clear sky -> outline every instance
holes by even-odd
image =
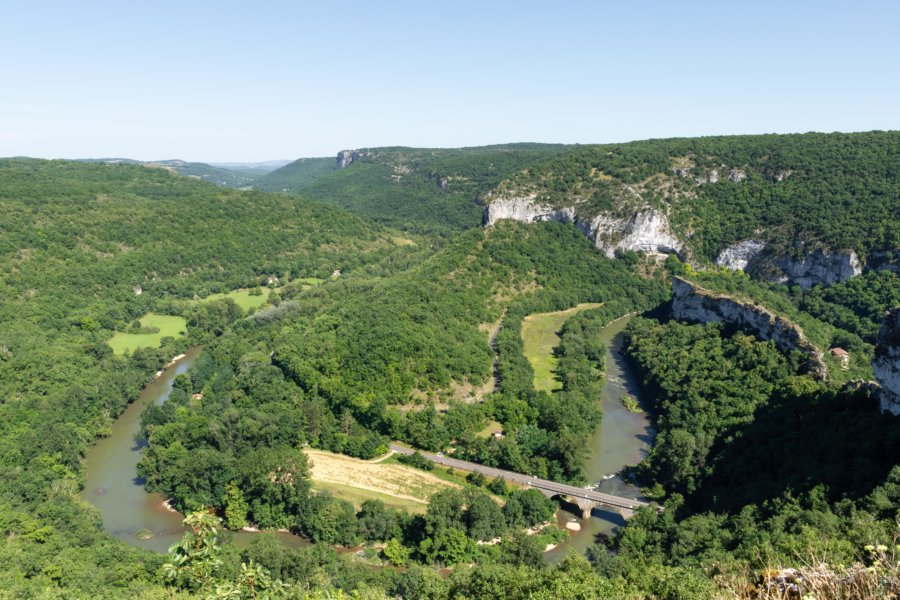
[[[181,1],[129,2],[2,0],[0,4],[0,156],[175,158],[198,161],[243,161],[332,155],[342,148],[390,145],[449,147],[521,141],[581,143],[624,141],[656,137],[746,133],[900,129],[900,3],[860,1],[644,2],[639,1],[593,2],[428,2]]]

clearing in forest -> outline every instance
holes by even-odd
[[[314,490],[331,492],[335,497],[348,500],[358,508],[366,499],[378,499],[390,507],[416,513],[423,513],[427,507],[429,497],[436,492],[449,487],[458,488],[456,484],[443,480],[430,473],[404,465],[362,460],[323,451],[306,448],[305,452],[310,459],[312,486]]]
[[[261,307],[267,303],[269,294],[272,290],[265,286],[258,288],[242,288],[223,293],[214,293],[201,300],[203,302],[231,298],[245,313]],[[295,279],[290,282],[293,284],[300,285],[303,290],[324,283],[323,279],[309,277]],[[260,288],[261,294],[255,295],[251,293]],[[274,291],[277,292],[283,288],[275,288]]]
[[[219,300],[226,298],[232,299],[245,313],[263,306],[268,300],[270,289],[266,287],[263,287],[260,294],[254,295],[251,293],[257,288],[243,288],[224,293],[217,293],[211,294],[201,301],[204,302]]]
[[[561,383],[556,377],[554,372],[557,366],[557,361],[553,351],[561,343],[558,333],[568,319],[581,311],[601,307],[600,303],[582,303],[568,310],[545,313],[538,313],[527,316],[523,321],[521,329],[525,355],[534,370],[534,388],[539,391],[552,391],[561,389]]]
[[[141,347],[158,347],[163,337],[178,337],[186,331],[186,320],[180,316],[159,315],[152,313],[148,313],[139,319],[141,327],[158,329],[158,333],[132,333],[116,332],[108,342],[115,354],[122,354],[126,351],[132,351]]]

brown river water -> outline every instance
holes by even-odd
[[[86,481],[82,497],[100,510],[106,530],[114,536],[131,544],[161,552],[180,540],[184,530],[181,524],[182,515],[165,507],[163,496],[146,491],[135,470],[146,441],[135,441],[143,408],[152,403],[161,404],[169,397],[175,377],[189,370],[201,349],[193,348],[164,370],[158,378],[146,386],[137,400],[131,404],[112,425],[111,435],[101,439],[86,455]],[[653,438],[653,430],[646,413],[632,414],[621,404],[621,397],[626,393],[636,396],[644,407],[634,375],[621,352],[621,333],[630,318],[626,317],[613,322],[604,329],[603,340],[607,347],[606,364],[607,379],[602,392],[603,417],[601,425],[590,440],[590,452],[586,467],[588,481],[593,482],[599,490],[627,497],[640,498],[639,491],[614,475],[625,466],[636,464],[646,455]],[[595,542],[599,536],[608,535],[624,522],[619,515],[595,509],[592,518],[584,520],[564,508],[557,513],[559,526],[576,521],[582,528],[545,556],[551,563],[560,560],[571,549],[582,551]],[[278,533],[285,543],[295,547],[309,544],[304,538],[286,533]],[[238,545],[245,545],[254,534],[249,532],[237,532],[234,537]]]

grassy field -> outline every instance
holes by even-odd
[[[243,288],[224,293],[211,294],[201,301],[211,301],[229,298],[233,300],[245,313],[260,307],[264,305],[267,301],[270,290],[267,288],[262,288],[262,295],[251,295],[252,288]]]
[[[160,332],[149,334],[136,334],[117,332],[108,342],[115,354],[122,354],[126,351],[132,351],[140,347],[158,347],[163,337],[176,337],[184,333],[186,329],[186,320],[180,316],[171,316],[148,313],[139,320],[142,326],[158,328]]]
[[[251,291],[256,288],[242,288],[228,292],[211,294],[201,301],[211,301],[226,298],[232,299],[243,311],[248,312],[256,309],[266,304],[269,294],[271,290],[267,287],[261,287],[262,295],[252,295]],[[295,279],[290,282],[303,286],[303,290],[319,285],[325,281],[319,278],[310,277]],[[278,292],[282,288],[276,288],[274,291]]]
[[[524,354],[529,361],[534,371],[534,386],[537,391],[553,391],[561,388],[561,384],[556,378],[554,372],[558,363],[552,351],[561,343],[558,333],[567,319],[583,310],[596,308],[602,305],[595,303],[584,303],[567,310],[547,313],[540,313],[527,316],[523,321],[521,331],[524,347]]]
[[[292,283],[298,283],[310,286],[314,286],[319,285],[326,281],[323,279],[312,277],[308,277],[306,278],[297,278],[292,280]]]
[[[460,487],[430,473],[392,462],[376,462],[360,460],[345,456],[317,450],[307,449],[306,453],[310,459],[312,484],[314,490],[329,490],[335,497],[348,500],[358,508],[367,499],[380,499],[388,506],[402,510],[420,513],[425,511],[429,497],[435,492],[448,487]]]

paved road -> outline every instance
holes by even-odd
[[[635,509],[649,505],[647,502],[626,498],[560,483],[536,478],[510,471],[498,469],[440,455],[419,451],[422,456],[434,463],[470,472],[477,472],[490,477],[503,477],[505,480],[540,489],[547,490],[562,495],[591,500],[610,506],[629,509]],[[408,455],[413,454],[414,450],[391,443],[390,449],[395,452]]]

